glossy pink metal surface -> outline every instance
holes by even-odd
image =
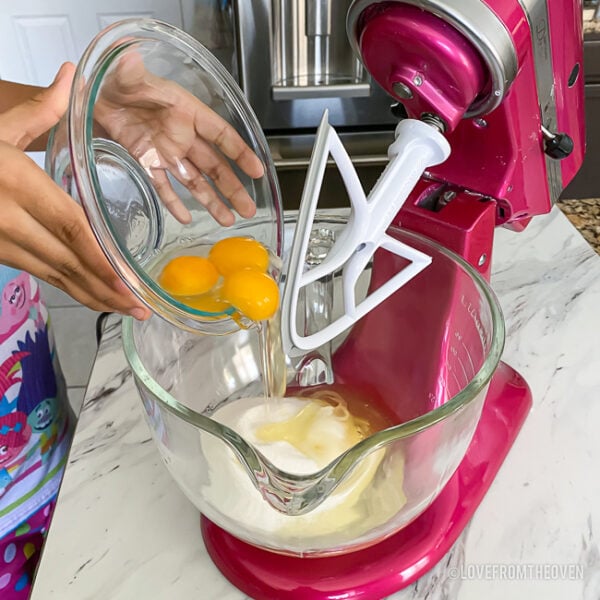
[[[583,24],[581,2],[569,0],[547,0],[548,18],[550,36],[548,40],[538,30],[532,38],[542,47],[547,47],[551,50],[554,93],[557,115],[557,131],[569,133],[574,143],[574,149],[570,156],[560,161],[562,176],[562,188],[566,187],[580,168],[585,152],[585,122],[583,60]],[[533,61],[533,45],[529,22],[519,3],[514,0],[483,0],[495,12],[511,33],[519,57],[520,65]],[[513,100],[512,108],[519,108],[519,104]],[[526,81],[531,77],[520,77]],[[520,113],[518,121],[524,117]],[[534,85],[531,81],[525,85]],[[513,92],[515,96],[521,95]]]
[[[459,189],[455,190],[445,185],[425,180],[420,180],[408,201],[403,206],[393,223],[401,227],[421,234],[437,241],[442,245],[461,256],[489,282],[492,261],[493,237],[496,224],[496,202],[477,200]],[[444,197],[451,198],[445,202]]]
[[[518,58],[518,72],[501,105],[493,111],[476,119],[451,120],[456,125],[447,135],[453,152],[446,162],[429,170],[432,178],[497,200],[496,223],[517,230],[523,229],[534,215],[546,213],[552,206],[542,126],[555,126],[540,121],[540,105],[548,101],[538,96],[533,42],[542,46],[542,54],[549,55],[548,49],[552,49],[551,69],[557,120],[555,132],[565,132],[573,139],[574,149],[570,156],[559,161],[559,189],[565,188],[582,164],[585,145],[583,95],[582,56],[582,16],[580,4],[569,0],[552,0],[548,5],[549,38],[539,31],[531,32],[528,17],[520,3],[513,0],[487,0],[487,4],[510,34]],[[397,97],[392,87],[394,76],[402,64],[401,70],[437,74],[439,66],[435,56],[425,53],[422,59],[413,55],[411,47],[404,47],[400,38],[395,37],[394,23],[404,15],[407,7],[400,1],[383,2],[369,17],[362,20],[359,44],[366,67],[390,94]],[[439,95],[449,97],[438,100],[439,112],[446,114],[448,101],[458,107],[452,83],[439,90]],[[455,33],[449,25],[447,29],[437,27],[438,46],[456,47]],[[414,116],[418,116],[418,99],[411,99],[406,105]],[[472,85],[466,87],[465,99],[477,87],[482,88],[478,75]],[[455,62],[448,73],[456,79],[456,86],[464,85],[463,79],[455,74]],[[427,35],[432,36],[437,29],[430,27]],[[428,111],[437,113],[436,107],[432,105]],[[435,101],[430,96],[426,101],[431,104]]]
[[[575,143],[573,153],[560,163],[562,171],[563,188],[571,181],[579,169],[583,160],[585,151],[584,84],[583,61],[583,28],[581,3],[551,0],[548,4],[550,27],[552,34],[553,66],[555,74],[555,97],[557,108],[558,130],[569,132]],[[573,81],[575,64],[579,66],[577,77]],[[572,39],[576,43],[568,43]]]
[[[209,554],[222,573],[238,588],[255,600],[379,600],[411,584],[433,567],[450,549],[475,511],[492,482],[531,407],[531,396],[527,383],[512,369],[502,362],[493,377],[478,427],[462,463],[433,504],[418,518],[405,528],[382,542],[358,552],[328,558],[299,558],[280,555],[243,543],[202,517],[202,534]]]
[[[424,113],[433,113],[442,118],[450,131],[455,128],[468,108],[486,87],[487,73],[477,50],[456,30],[434,15],[411,5],[399,4],[392,10],[377,12],[366,22],[361,34],[361,49],[364,61],[373,77],[392,95],[403,103],[411,117],[419,119]],[[412,97],[408,98],[397,95],[398,84],[411,91]],[[381,56],[387,56],[390,60],[381,60]]]
[[[461,362],[469,374],[460,380],[463,387],[482,367],[484,357],[482,352],[471,355],[468,351],[457,353],[454,342],[455,333],[459,333],[466,348],[481,348],[480,333],[472,313],[466,305],[469,299],[475,298],[471,291],[473,285],[458,268],[449,270],[445,261],[434,258],[422,277],[416,277],[400,291],[388,297],[380,310],[371,311],[355,324],[349,334],[332,357],[336,383],[364,391],[382,413],[390,416],[395,423],[405,423],[419,417],[448,402],[464,389],[449,372]],[[422,451],[405,454],[405,473],[420,471],[418,467],[410,466],[430,457],[440,445],[444,446],[444,431],[432,426],[429,432],[422,432],[416,437],[428,441],[429,447],[419,442]],[[369,290],[375,290],[398,272],[399,264],[392,254],[384,250],[378,250],[374,256]],[[416,241],[404,240],[418,249],[424,250]],[[484,318],[476,306],[476,319]],[[405,489],[405,494],[410,495],[411,489]],[[420,222],[415,218],[413,224]]]

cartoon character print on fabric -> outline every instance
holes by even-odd
[[[36,306],[39,301],[39,287],[32,293],[31,283],[32,279],[29,274],[4,266],[0,271],[0,289],[2,289],[0,320],[0,344],[6,340],[26,322],[29,318],[33,318],[38,328],[43,327],[43,319]]]
[[[13,480],[15,476],[15,472],[21,464],[23,457],[19,456],[31,437],[31,429],[27,421],[27,415],[20,411],[15,411],[0,417],[0,490],[5,489]]]
[[[0,490],[4,489],[12,482],[23,459],[15,460],[27,444],[31,436],[31,429],[27,422],[27,415],[16,410],[16,400],[10,400],[7,394],[12,387],[21,383],[21,359],[26,356],[27,352],[16,352],[5,360],[0,366]]]
[[[60,415],[60,407],[57,397],[57,386],[48,337],[48,329],[45,327],[35,332],[34,339],[28,331],[24,342],[18,342],[19,350],[27,354],[21,359],[22,375],[22,381],[17,402],[18,409],[26,414],[28,423],[34,434],[40,434],[40,447],[43,460],[58,436],[58,423]]]
[[[13,352],[0,366],[0,416],[10,413],[16,408],[16,403],[14,400],[16,394],[13,395],[13,402],[9,399],[8,394],[12,387],[18,384],[22,381],[21,372],[21,359],[27,356],[28,352]]]
[[[9,464],[11,460],[17,456],[25,446],[31,436],[31,429],[27,422],[27,415],[19,411],[15,411],[0,418],[0,465],[4,466]]]

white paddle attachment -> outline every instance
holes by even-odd
[[[282,302],[282,334],[283,348],[288,356],[299,356],[330,341],[361,318],[430,264],[431,257],[387,235],[387,229],[425,170],[446,160],[450,153],[450,147],[446,139],[435,127],[415,119],[405,119],[398,124],[395,134],[396,138],[387,151],[390,161],[367,198],[351,160],[334,128],[329,124],[326,111],[318,130],[304,188],[287,271],[286,281]],[[325,170],[329,154],[333,158],[343,179],[350,200],[351,210],[347,225],[337,238],[329,253],[320,264],[307,269],[305,259]],[[321,329],[308,335],[298,332],[297,321],[298,298],[301,289],[342,268],[343,314]],[[357,305],[355,294],[357,280],[379,247],[411,261],[410,263]]]

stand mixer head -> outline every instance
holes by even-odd
[[[546,213],[581,166],[585,142],[583,113],[582,16],[580,2],[536,0],[519,1],[509,0],[393,0],[389,1],[355,0],[349,10],[347,24],[349,40],[374,78],[392,97],[398,98],[411,118],[422,118],[424,114],[436,114],[445,124],[445,133],[452,149],[452,156],[442,164],[428,170],[427,179],[443,183],[457,193],[492,200],[496,205],[496,223],[520,230],[533,215]]]
[[[396,140],[388,151],[390,162],[366,200],[354,168],[333,131],[323,122],[318,132],[304,190],[283,300],[283,337],[285,353],[292,355],[323,345],[420,272],[429,261],[409,250],[386,247],[412,263],[359,305],[354,301],[354,289],[358,276],[378,248],[386,246],[382,235],[395,216],[400,225],[434,238],[461,254],[485,276],[489,276],[494,226],[503,225],[518,230],[525,227],[533,215],[547,212],[581,165],[584,147],[580,35],[581,9],[570,2],[552,3],[552,11],[545,0],[531,1],[527,3],[430,0],[389,1],[355,0],[348,9],[347,28],[351,44],[377,82],[404,105],[408,118],[401,121],[396,131]],[[330,152],[340,171],[352,206],[348,227],[319,267],[302,272],[326,157]],[[336,322],[307,337],[300,334],[296,321],[296,301],[302,288],[343,266],[345,314]],[[435,160],[431,152],[431,144],[438,148]],[[437,130],[434,134],[423,123]],[[444,210],[451,200],[452,209]],[[564,33],[572,43],[565,43]]]

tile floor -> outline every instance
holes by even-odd
[[[68,388],[70,402],[76,415],[78,415],[82,404],[86,388],[96,354],[97,345],[96,340],[96,322],[100,313],[91,310],[83,306],[61,291],[41,281],[42,293],[49,310],[51,325],[55,336],[57,351]]]

